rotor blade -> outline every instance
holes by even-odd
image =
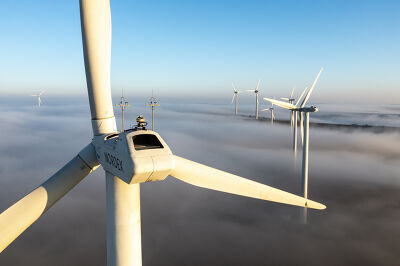
[[[269,98],[263,98],[263,99],[283,108],[291,110],[292,109],[296,109],[296,106],[292,104],[285,102]]]
[[[303,101],[300,107],[303,108],[307,102],[317,82],[321,73],[323,70],[323,68],[321,68],[314,81],[308,92],[303,100]]]
[[[76,185],[85,177],[99,166],[96,156],[95,148],[90,144],[82,149],[78,155],[70,161],[56,173],[41,185],[16,203],[0,214],[0,253],[32,224],[45,212],[62,197]]]
[[[235,94],[233,94],[233,97],[231,103],[232,104],[234,100],[235,96]]]
[[[233,82],[232,81],[232,86],[234,90],[235,92],[236,90],[236,89]]]
[[[284,191],[250,180],[225,172],[176,156],[174,156],[175,166],[170,175],[184,182],[197,186],[218,191],[264,200],[287,204],[318,209],[326,209],[324,205]]]
[[[291,111],[290,121],[291,125],[291,128],[293,128],[293,124],[294,123],[293,119],[294,121],[293,117],[294,111]]]
[[[295,105],[298,106],[298,105],[306,91],[307,91],[308,88],[306,87],[302,92]]]
[[[92,126],[94,135],[100,135],[116,131],[116,127],[111,95],[110,78],[111,46],[111,25],[110,0],[80,0],[80,6],[81,24],[83,48],[87,85],[92,121]]]
[[[290,99],[294,98],[293,97],[294,91],[296,87],[294,86],[290,95]]]
[[[257,84],[257,86],[255,90],[257,90],[258,92],[260,82],[260,78]]]
[[[265,109],[260,110],[262,111],[269,111],[269,108]]]
[[[283,100],[289,100],[289,98],[285,97],[283,97],[279,99]]]
[[[245,90],[245,92],[255,92],[255,90]]]
[[[300,112],[300,125],[301,137],[302,145],[303,145],[304,129],[303,113],[304,112]]]

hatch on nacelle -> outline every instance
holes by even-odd
[[[164,147],[163,146],[159,139],[153,134],[140,134],[132,136],[132,140],[134,145],[135,150],[137,151],[141,150],[156,149],[161,149]]]

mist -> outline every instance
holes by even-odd
[[[342,105],[320,105],[320,112],[311,115],[311,122],[330,124],[329,129],[311,124],[310,133],[309,199],[324,203],[327,207],[325,211],[308,210],[308,224],[301,223],[303,209],[296,207],[242,197],[195,187],[169,177],[163,182],[141,184],[142,237],[143,265],[385,265],[398,265],[400,261],[400,225],[399,180],[400,131],[384,129],[400,126],[398,120],[399,106],[357,107]],[[156,129],[168,144],[174,154],[241,176],[300,195],[301,161],[301,146],[295,160],[291,148],[290,125],[285,123],[270,124],[268,120],[254,121],[250,118],[254,111],[250,103],[239,107],[240,117],[232,115],[232,106],[224,104],[162,103],[156,111]],[[0,211],[4,210],[51,176],[92,139],[88,104],[84,101],[44,105],[39,109],[28,103],[18,106],[1,104],[0,173]],[[0,255],[0,265],[106,265],[106,240],[105,177],[101,167],[86,178],[47,212]],[[151,117],[143,103],[133,102],[126,112],[126,125],[133,125],[138,114]],[[384,126],[380,133],[360,128],[348,131],[337,125],[357,125]],[[277,108],[277,120],[287,120],[290,114]],[[120,126],[120,111],[115,109],[117,120]]]

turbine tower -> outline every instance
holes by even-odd
[[[232,100],[231,105],[235,99],[235,115],[237,115],[238,105],[238,94],[242,92],[240,91],[238,91],[235,87],[233,83],[232,82],[233,92],[234,93],[233,96]]]
[[[321,68],[310,88],[302,101],[299,106],[299,100],[296,105],[295,105],[277,100],[268,98],[263,98],[266,100],[276,105],[292,111],[300,112],[301,116],[301,128],[304,133],[302,136],[303,145],[302,168],[302,193],[304,198],[307,199],[308,197],[308,172],[309,150],[309,114],[313,112],[317,112],[318,108],[312,105],[308,107],[305,106],[319,78],[323,68]],[[297,116],[295,116],[296,123],[295,128],[297,128]],[[304,122],[303,119],[304,115],[305,117]]]
[[[256,96],[256,104],[255,113],[255,117],[258,121],[259,107],[259,100],[258,96],[259,88],[260,80],[259,80],[255,89],[253,90],[246,90],[246,92],[254,92]]]
[[[296,158],[297,152],[297,130],[298,118],[298,114],[299,112],[296,110],[291,110],[291,111],[293,115],[293,128],[292,126],[293,132],[293,151]],[[304,94],[307,90],[308,88],[306,87],[301,94],[299,98],[296,103],[296,107],[299,104]],[[300,125],[302,125],[302,116],[300,111],[300,117],[301,122]],[[303,139],[303,129],[301,126],[301,135]],[[302,138],[302,142],[303,144],[303,140]]]
[[[81,23],[85,66],[93,135],[92,141],[84,148],[75,157],[44,183],[0,214],[0,252],[2,251],[63,196],[91,172],[101,165],[105,171],[106,179],[107,229],[107,266],[142,265],[141,238],[140,192],[140,182],[161,181],[170,176],[195,186],[253,198],[293,205],[318,209],[325,209],[324,205],[284,191],[194,162],[174,155],[160,135],[153,131],[144,130],[145,122],[143,118],[138,117],[138,127],[121,133],[117,132],[112,102],[110,83],[111,29],[110,0],[80,0]]]
[[[154,117],[155,107],[158,106],[160,106],[160,104],[159,104],[154,96],[154,94],[152,90],[152,95],[150,99],[149,98],[149,103],[146,105],[151,107],[152,115],[152,131],[154,131],[154,122],[155,124]]]
[[[123,88],[122,91],[122,95],[120,99],[120,103],[116,105],[116,106],[121,108],[122,114],[122,132],[124,132],[124,112],[126,107],[130,106],[130,105],[124,96],[123,92]]]
[[[31,96],[37,97],[38,105],[39,109],[40,107],[42,102],[41,99],[41,95],[45,92],[43,91],[38,94],[32,94]]]

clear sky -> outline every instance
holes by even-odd
[[[325,69],[313,97],[317,101],[371,102],[376,100],[381,103],[400,103],[400,1],[207,1],[122,1],[112,0],[111,4],[113,31],[112,56],[112,86],[114,94],[118,94],[123,86],[130,95],[148,94],[153,87],[160,96],[186,95],[192,97],[206,96],[231,97],[231,81],[235,82],[240,89],[252,89],[260,77],[262,94],[266,96],[285,96],[294,84],[301,88],[310,85],[321,66]],[[48,94],[82,94],[86,92],[81,40],[78,0],[51,1],[47,0],[23,1],[1,0],[0,5],[0,94],[22,93],[29,94],[43,89]]]

